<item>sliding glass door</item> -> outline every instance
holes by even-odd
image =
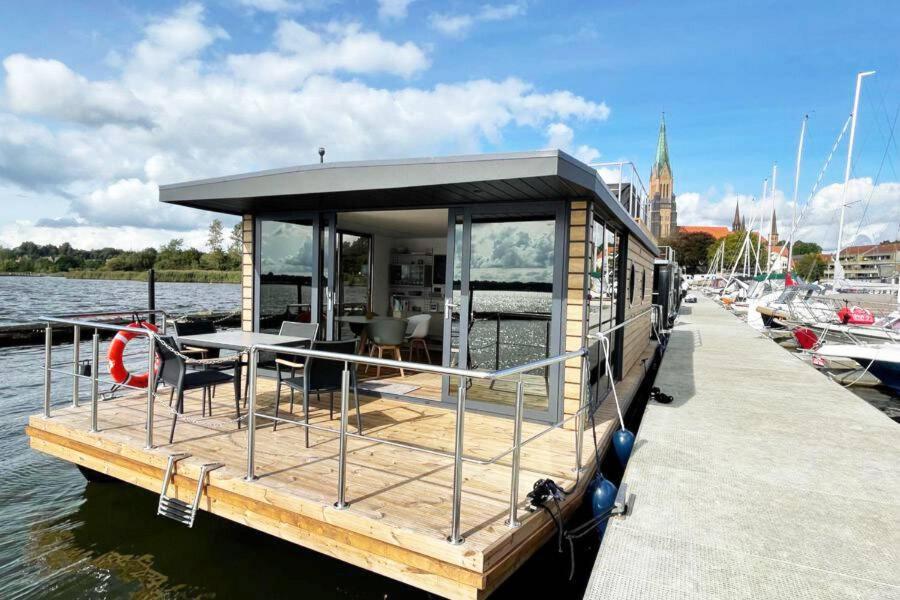
[[[256,223],[256,257],[257,287],[255,311],[257,331],[277,333],[283,321],[320,322],[320,296],[318,283],[320,276],[318,217],[312,216],[280,215],[258,217]]]
[[[358,234],[337,230],[337,269],[339,273],[335,314],[336,319],[343,316],[361,316],[369,312],[371,305],[371,295],[373,251],[372,236],[368,234]],[[351,338],[359,333],[359,327],[346,322],[338,321],[335,325],[336,337],[343,339]]]
[[[451,211],[449,222],[447,280],[453,282],[446,291],[444,348],[445,364],[478,370],[493,371],[527,363],[560,353],[563,276],[564,215],[561,207],[544,207],[531,209],[519,207],[481,209],[468,208]],[[560,367],[552,366],[524,374],[526,416],[537,419],[556,420],[558,407]],[[516,380],[492,381],[472,379],[467,394],[467,402],[474,408],[511,414],[514,408]],[[445,401],[454,402],[458,383],[455,378],[444,378]]]

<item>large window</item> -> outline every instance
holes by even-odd
[[[593,332],[608,329],[615,325],[616,311],[616,296],[618,287],[617,282],[618,237],[614,230],[607,228],[603,221],[595,216],[593,224],[590,248],[591,263],[590,270],[589,303],[589,330]]]
[[[318,260],[319,253],[315,251],[313,225],[311,220],[286,220],[264,219],[259,223],[259,330],[263,332],[277,332],[283,321],[288,320],[309,322],[314,314],[313,302],[315,297],[312,287],[314,268],[314,261]]]
[[[589,248],[591,262],[589,274],[590,282],[588,294],[588,317],[589,333],[594,334],[612,329],[617,323],[617,300],[620,288],[618,280],[620,253],[620,240],[615,230],[609,228],[603,220],[595,216],[592,224]],[[593,350],[596,354],[593,360],[597,365],[597,372],[591,377],[594,382],[593,393],[602,396],[609,385],[602,348],[596,345]],[[616,336],[608,336],[610,342],[609,349],[612,356],[615,351]],[[610,364],[615,365],[615,360],[611,355]]]
[[[338,262],[340,273],[336,316],[365,315],[371,308],[372,239],[368,234],[354,234],[338,231],[338,237],[339,255]],[[343,322],[338,333],[343,340],[358,334],[349,323]]]
[[[529,215],[520,213],[459,215],[454,231],[452,300],[458,307],[454,313],[448,350],[452,364],[471,369],[490,370],[502,369],[538,360],[558,352],[559,334],[553,329],[559,318],[554,316],[554,288],[563,284],[557,263],[557,213]],[[550,412],[557,397],[558,368],[542,368],[523,374],[525,409],[533,415]],[[472,379],[467,397],[476,405],[501,405],[506,412],[515,404],[515,381],[488,381]],[[457,382],[451,377],[448,389],[455,394]]]

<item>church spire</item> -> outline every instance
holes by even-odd
[[[779,240],[779,235],[777,229],[777,222],[775,209],[773,207],[772,217],[770,237],[770,241],[773,246],[777,244]]]
[[[735,211],[732,226],[732,231],[743,231],[743,222],[742,222],[739,210],[739,203],[740,202],[736,201]]]
[[[664,167],[671,173],[671,168],[669,162],[669,158],[666,131],[665,118],[664,111],[661,117],[656,154],[652,170],[658,174]]]

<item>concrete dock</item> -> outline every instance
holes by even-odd
[[[633,497],[631,514],[611,521],[598,555],[585,597],[592,599],[723,599],[758,598],[787,599],[900,598],[900,425],[757,332],[703,296],[696,305],[684,305],[657,378],[658,388],[676,398],[671,405],[649,403],[624,478]]]

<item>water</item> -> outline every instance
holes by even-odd
[[[0,403],[4,416],[0,423],[0,524],[0,598],[201,598],[294,597],[367,599],[428,597],[426,593],[256,531],[200,512],[193,530],[155,515],[158,495],[122,483],[87,483],[73,465],[29,449],[24,430],[28,416],[39,412],[42,401],[42,346],[17,348],[0,348]],[[4,323],[33,321],[41,314],[107,309],[114,310],[146,304],[146,284],[138,282],[2,277],[0,281],[0,316]],[[597,540],[590,535],[578,542],[575,582],[568,582],[569,558],[549,543],[492,596],[499,599],[552,594],[578,598],[583,594],[597,547]],[[205,309],[229,311],[238,305],[239,287],[225,284],[162,284],[157,284],[157,305],[177,313]],[[52,389],[54,405],[70,402],[71,382],[63,376]],[[71,355],[71,345],[54,346],[54,355],[61,361]],[[90,354],[87,342],[82,347],[82,357]],[[588,517],[583,512],[576,518],[580,522]]]
[[[94,311],[107,311],[147,307],[147,282],[66,279],[61,277],[5,277],[0,277],[0,325],[36,321],[40,315],[67,314]],[[156,305],[176,315],[204,310],[232,312],[240,306],[240,286],[236,284],[168,283],[156,283]]]

